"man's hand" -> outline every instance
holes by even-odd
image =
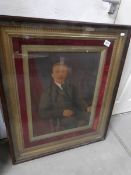
[[[87,112],[91,112],[91,108],[93,107],[89,106],[88,106],[86,110]]]
[[[73,110],[67,109],[63,111],[63,116],[66,117],[70,117],[74,115],[74,112],[72,111]]]

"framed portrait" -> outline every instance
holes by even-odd
[[[102,24],[93,24],[81,22],[75,22],[16,17],[0,16],[0,65],[1,73],[0,90],[4,116],[7,128],[13,163],[17,163],[76,147],[101,140],[105,138],[117,91],[126,54],[128,47],[130,36],[130,26],[121,26]]]

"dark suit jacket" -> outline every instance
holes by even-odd
[[[70,109],[74,111],[75,112],[76,110],[85,111],[86,111],[87,105],[87,103],[82,99],[77,90],[75,86],[72,84],[68,82],[65,82],[64,86],[62,91],[56,84],[52,82],[50,86],[48,88],[42,95],[40,101],[39,109],[39,113],[40,117],[44,118],[45,119],[51,119],[49,118],[55,119],[59,118],[59,119],[63,117],[63,113],[64,109]]]

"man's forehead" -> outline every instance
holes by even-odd
[[[58,69],[68,69],[67,65],[61,64],[57,64],[59,65],[55,65],[53,66],[53,70]]]

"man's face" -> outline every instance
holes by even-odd
[[[68,67],[65,65],[55,65],[53,68],[52,76],[53,80],[61,84],[64,83],[64,82],[66,79],[68,75]]]

